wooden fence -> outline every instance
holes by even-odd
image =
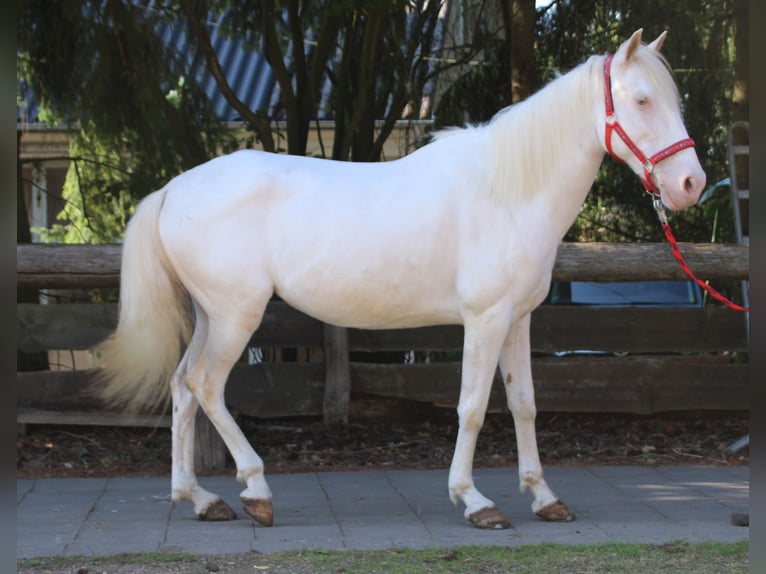
[[[747,350],[744,315],[715,305],[698,308],[606,308],[575,306],[542,306],[532,314],[533,369],[538,407],[540,411],[605,411],[645,413],[682,409],[748,409],[748,364],[732,361],[732,354]],[[348,379],[353,396],[402,399],[454,407],[458,396],[463,327],[454,326],[401,330],[370,331],[327,327],[276,299],[270,303],[262,325],[251,341],[252,347],[303,347],[323,349],[324,362],[266,362],[235,367],[227,386],[226,399],[237,413],[264,418],[324,414],[328,420],[344,420],[349,410]],[[18,422],[76,424],[157,424],[156,416],[128,416],[106,412],[89,393],[89,371],[48,371],[17,373]],[[17,280],[19,289],[114,287],[118,286],[120,245],[88,246],[19,245],[17,249]],[[562,244],[554,270],[554,280],[636,280],[685,278],[665,244]],[[18,348],[28,352],[56,349],[87,349],[102,339],[115,327],[117,304],[72,303],[43,305],[18,304]],[[745,279],[748,275],[748,245],[733,244],[681,244],[690,266],[701,276],[716,281]],[[451,352],[456,361],[408,364],[349,361],[361,352],[413,351]],[[553,352],[576,349],[596,349],[628,355],[554,357]],[[494,411],[506,408],[501,384],[494,387],[489,407]]]

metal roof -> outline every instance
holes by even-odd
[[[276,97],[277,88],[273,72],[264,57],[260,54],[246,48],[242,40],[226,38],[220,33],[218,22],[208,22],[208,29],[212,45],[216,53],[227,80],[234,93],[250,110],[262,110],[270,112]],[[241,117],[223,96],[195,44],[188,43],[189,35],[185,20],[180,18],[171,23],[161,23],[157,29],[158,35],[166,45],[174,47],[177,53],[187,55],[187,60],[189,75],[193,77],[204,90],[218,117],[225,122],[241,121]],[[27,124],[39,123],[39,113],[38,102],[34,94],[25,83],[18,82],[18,94],[22,104],[17,106],[17,122]]]

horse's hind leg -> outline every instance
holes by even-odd
[[[535,426],[536,409],[532,376],[529,332],[530,314],[525,317],[516,321],[511,327],[501,352],[499,364],[505,387],[509,407],[514,419],[518,452],[518,464],[521,492],[530,488],[534,496],[532,510],[543,519],[550,521],[574,521],[575,515],[567,506],[562,503],[549,487],[544,479],[537,446]]]
[[[188,373],[187,385],[223,439],[237,466],[237,479],[246,484],[246,489],[241,493],[244,509],[255,520],[270,527],[273,523],[272,496],[265,479],[263,461],[252,448],[225,405],[224,396],[225,383],[232,368],[240,356],[261,318],[266,299],[256,318],[240,309],[238,316],[213,317],[208,313],[208,333],[199,357]],[[249,315],[250,320],[243,319]]]
[[[194,511],[201,520],[228,520],[236,518],[236,514],[219,496],[204,489],[198,484],[194,467],[195,435],[195,417],[199,404],[186,385],[186,378],[190,364],[194,364],[201,350],[207,335],[207,318],[197,307],[195,330],[192,340],[179,366],[171,380],[172,402],[173,406],[172,417],[172,501],[189,500],[194,504]]]

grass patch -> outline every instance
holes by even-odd
[[[498,574],[503,573],[626,573],[663,572],[705,574],[733,574],[749,572],[749,545],[747,541],[735,543],[698,543],[674,542],[663,544],[627,544],[609,543],[590,545],[541,544],[515,547],[475,546],[415,550],[409,549],[395,549],[380,551],[333,551],[309,550],[268,554],[255,553],[213,556],[156,553],[128,554],[99,558],[54,558],[18,560],[18,572],[24,574],[47,574],[55,572],[106,572],[110,574],[205,574],[210,571],[224,574],[263,573],[401,574],[452,573]]]

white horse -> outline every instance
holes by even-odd
[[[544,481],[534,427],[536,410],[530,364],[529,316],[547,294],[559,242],[578,214],[607,149],[653,185],[667,207],[677,210],[696,203],[706,179],[684,127],[677,89],[659,50],[666,34],[648,45],[642,44],[640,29],[610,58],[594,56],[520,104],[502,110],[486,125],[450,130],[407,157],[386,163],[362,164],[244,151],[217,158],[178,176],[141,202],[127,229],[123,245],[119,325],[102,347],[105,397],[134,409],[172,395],[172,499],[191,501],[200,519],[224,520],[236,517],[225,501],[198,485],[194,467],[194,419],[199,404],[217,429],[235,460],[245,512],[264,525],[273,524],[272,495],[264,476],[264,464],[236,424],[224,403],[224,386],[275,293],[298,310],[332,325],[371,329],[457,324],[465,326],[462,377],[458,408],[459,429],[448,481],[450,499],[465,504],[465,518],[479,528],[505,528],[510,522],[473,484],[472,467],[477,437],[483,423],[494,372],[499,364],[516,430],[521,491],[532,490],[532,511],[547,521],[569,521],[575,516]],[[655,154],[647,161],[641,148]]]

